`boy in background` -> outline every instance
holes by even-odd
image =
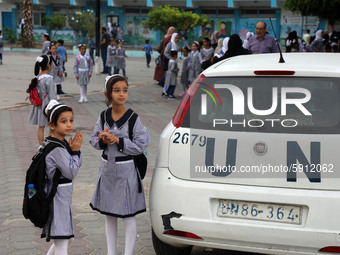
[[[92,60],[94,66],[95,63],[94,58],[95,43],[93,39],[92,35],[90,35],[88,36],[89,44],[89,54]]]
[[[146,57],[147,66],[149,69],[150,65],[151,59],[152,48],[148,39],[144,42],[146,43],[144,46],[143,50],[145,51]]]
[[[67,77],[67,73],[65,67],[65,62],[67,62],[67,53],[66,48],[62,45],[64,45],[64,40],[60,39],[57,42],[57,55],[59,55],[62,61],[63,73],[64,71],[65,77]]]

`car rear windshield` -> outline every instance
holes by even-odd
[[[200,129],[257,132],[280,133],[305,133],[328,134],[340,133],[340,106],[339,102],[340,96],[340,82],[339,78],[291,77],[276,77],[229,77],[205,78],[199,85],[183,122],[182,127],[186,127]]]

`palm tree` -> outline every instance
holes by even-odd
[[[32,0],[24,0],[23,17],[24,18],[23,33],[22,44],[24,48],[31,48],[33,44],[33,35],[32,16]]]

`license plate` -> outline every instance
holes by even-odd
[[[265,203],[260,203],[245,201],[219,200],[219,205],[217,215],[221,217],[228,217],[260,220],[277,222],[297,224],[301,224],[301,207],[297,206],[285,205]]]

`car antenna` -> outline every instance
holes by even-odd
[[[273,25],[271,18],[269,16],[269,18],[272,28],[275,38],[276,43],[279,50],[280,56],[279,63],[285,63],[284,58],[283,60],[283,56],[280,45],[276,36],[276,35]]]

